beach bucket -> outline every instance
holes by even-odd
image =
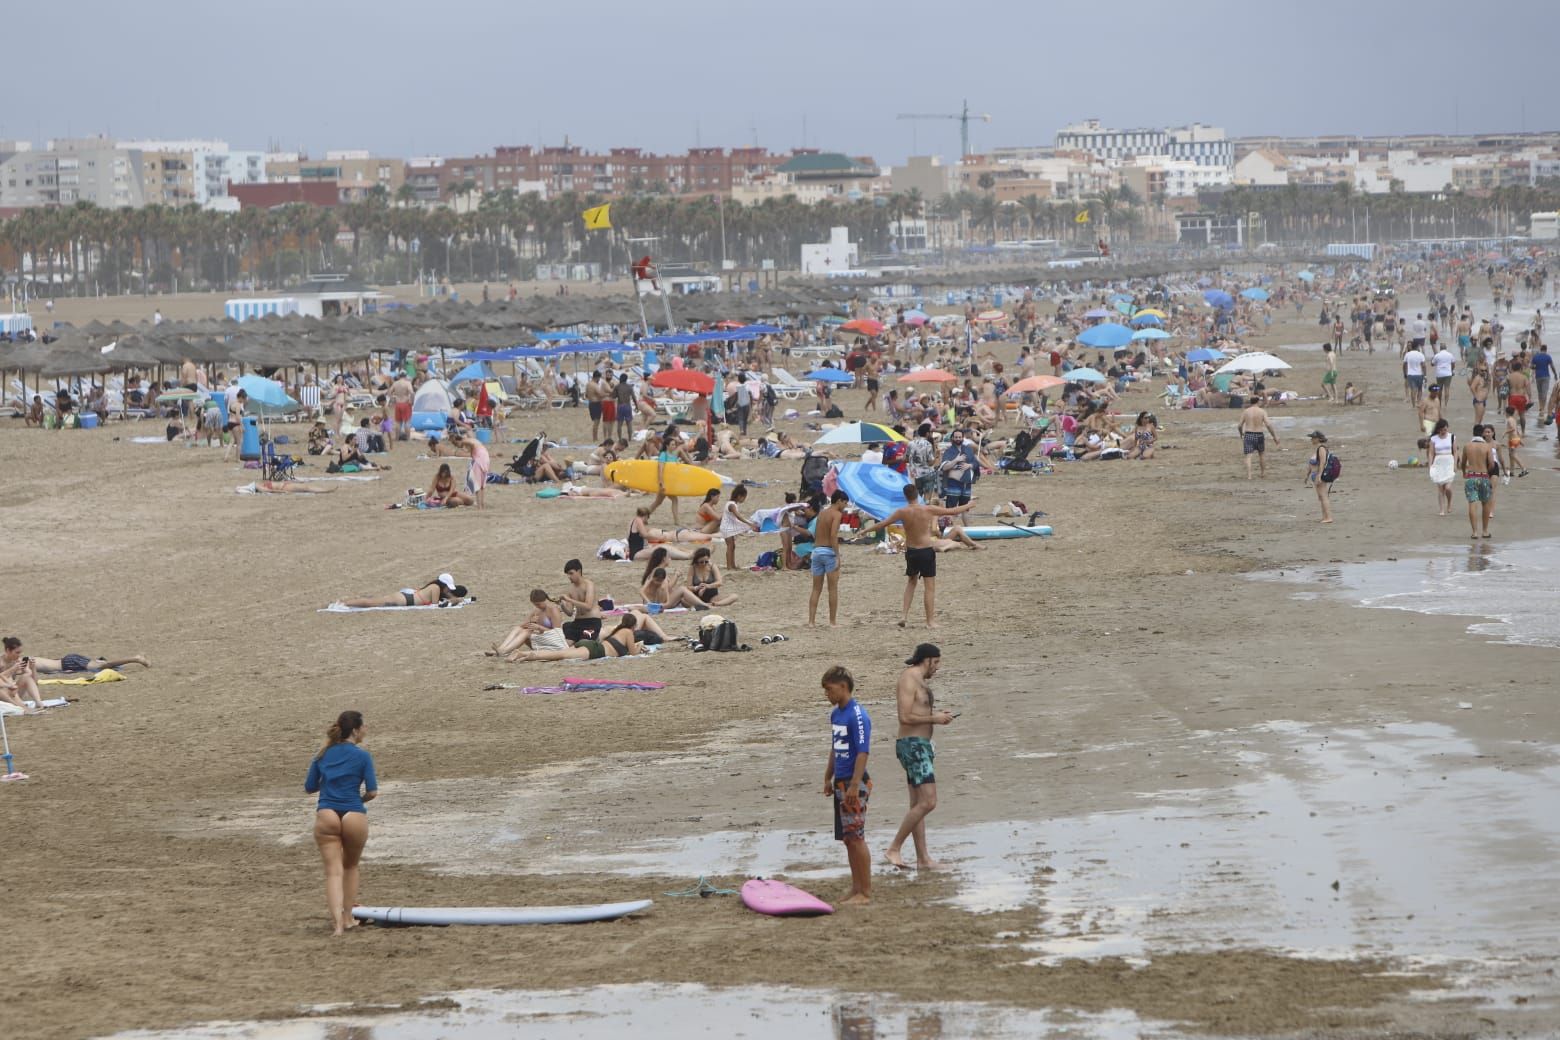
[[[87,412],[80,415],[79,420],[79,427],[83,429],[93,429],[98,427],[99,423],[99,418],[97,414],[92,412]]]
[[[492,441],[492,433],[491,429],[485,428],[478,428],[474,431],[476,439],[481,443],[489,445]]]

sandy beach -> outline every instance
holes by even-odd
[[[924,629],[897,629],[903,560],[846,547],[839,630],[805,630],[806,575],[729,573],[745,654],[663,653],[589,664],[591,678],[665,681],[665,690],[528,696],[491,683],[543,684],[588,671],[577,664],[501,665],[481,652],[522,617],[530,588],[562,589],[562,562],[580,556],[600,589],[626,600],[641,568],[589,560],[599,542],[624,534],[635,502],[539,500],[527,486],[489,487],[487,512],[385,510],[437,468],[398,444],[382,480],[338,483],[333,495],[236,496],[255,475],[205,449],[132,441],[162,431],[154,421],[56,433],[0,424],[0,544],[6,548],[11,606],[4,627],[39,655],[147,653],[154,666],[118,683],[67,689],[75,704],[7,724],[18,765],[34,779],[0,788],[11,978],[4,1017],[13,1036],[48,1040],[223,1020],[284,1020],[322,1003],[404,1007],[454,991],[667,983],[877,994],[931,1006],[956,1001],[1071,1014],[1128,1013],[1172,1036],[1547,1036],[1560,1030],[1552,936],[1560,718],[1552,703],[1553,650],[1467,629],[1485,619],[1361,607],[1358,565],[1425,560],[1425,568],[1481,572],[1518,544],[1560,536],[1553,441],[1531,441],[1529,477],[1500,489],[1494,541],[1471,548],[1461,501],[1442,519],[1425,470],[1385,466],[1412,453],[1416,428],[1393,355],[1344,354],[1341,376],[1369,389],[1364,408],[1304,400],[1272,412],[1281,441],[1265,480],[1246,482],[1233,410],[1167,411],[1154,386],[1125,394],[1119,411],[1155,410],[1164,424],[1159,457],[1148,462],[1058,463],[1054,474],[983,478],[976,513],[1010,498],[1047,513],[1056,535],[941,556],[938,701],[963,715],[937,737],[940,804],[928,826],[947,873],[895,873],[881,858],[907,800],[892,750],[894,677]],[[364,711],[381,780],[360,901],[376,905],[525,905],[655,898],[651,911],[618,922],[561,929],[362,929],[338,941],[328,935],[303,776],[327,724],[345,707]],[[816,779],[829,728],[818,676],[836,662],[851,668],[878,729],[868,833],[876,873],[873,906],[807,922],[757,918],[730,897],[668,898],[703,877],[732,889],[748,874],[781,875],[833,900],[849,885]],[[446,571],[471,588],[478,602],[460,611],[335,615],[317,609],[344,596],[386,593]],[[1314,397],[1322,371],[1313,303],[1306,316],[1251,339],[1295,365],[1280,385]],[[61,302],[60,320],[211,316],[221,304],[196,298]],[[1322,428],[1345,463],[1327,527],[1303,478],[1307,432]],[[757,482],[748,504],[774,507],[799,478],[794,461],[738,461],[715,468]],[[512,416],[509,435],[589,440],[583,409]],[[1471,423],[1466,391],[1452,394],[1454,427]],[[667,631],[691,635],[697,621],[676,614]],[[864,394],[840,395],[853,420]],[[743,542],[743,565],[768,544]]]

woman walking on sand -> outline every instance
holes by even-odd
[[[1428,440],[1430,453],[1429,476],[1437,492],[1439,516],[1451,515],[1453,500],[1452,486],[1457,470],[1455,436],[1451,433],[1449,420],[1442,418],[1436,424]]]
[[[1334,464],[1334,458],[1327,446],[1327,437],[1322,431],[1315,431],[1310,436],[1313,452],[1308,464],[1307,482],[1314,482],[1322,514],[1321,524],[1334,523],[1330,506],[1330,490],[1339,470]]]
[[[313,833],[323,861],[328,910],[335,936],[357,926],[352,914],[359,885],[359,862],[369,835],[365,803],[377,796],[377,780],[371,755],[360,747],[365,730],[362,713],[347,709],[327,731],[327,743],[310,763],[305,785],[306,793],[319,793]]]

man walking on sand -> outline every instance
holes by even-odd
[[[933,524],[936,518],[966,513],[973,507],[972,499],[955,508],[935,507],[921,503],[916,485],[906,484],[903,493],[907,504],[883,520],[862,530],[860,535],[869,535],[896,523],[902,524],[905,535],[906,585],[902,606],[903,615],[899,628],[906,628],[917,582],[924,579],[924,608],[927,628],[935,628],[935,582],[937,567],[937,554],[934,544]]]
[[[392,404],[394,427],[394,436],[397,441],[408,441],[410,436],[415,389],[410,378],[403,372],[398,372],[387,393]]]
[[[849,503],[848,494],[842,490],[835,490],[829,503],[816,517],[814,548],[810,556],[812,584],[809,600],[807,628],[815,627],[817,609],[823,588],[827,584],[830,627],[837,627],[839,561],[838,552],[838,533],[844,505]]]
[[[1467,502],[1472,539],[1490,538],[1489,530],[1494,504],[1494,491],[1491,477],[1497,460],[1496,447],[1483,437],[1484,428],[1476,424],[1473,430],[1473,437],[1461,450],[1458,467],[1464,478],[1464,489]]]
[[[934,770],[935,746],[931,738],[933,725],[949,725],[955,716],[945,711],[937,711],[929,683],[940,667],[940,649],[934,644],[922,643],[915,648],[899,678],[897,688],[898,729],[895,748],[896,756],[906,773],[909,796],[909,808],[885,856],[888,862],[901,869],[907,868],[900,849],[907,838],[914,838],[918,869],[938,869],[941,865],[932,858],[926,841],[925,818],[937,805],[936,780]]]
[[[1271,435],[1275,447],[1279,447],[1279,439],[1269,420],[1268,415],[1257,400],[1253,400],[1242,412],[1238,428],[1243,440],[1243,450],[1248,480],[1253,479],[1252,470],[1252,454],[1257,456],[1260,476],[1265,477],[1265,457],[1266,435]]]
[[[837,665],[825,671],[821,682],[826,698],[833,707],[830,717],[831,743],[823,787],[824,795],[833,799],[835,838],[845,844],[852,880],[851,891],[841,905],[864,905],[870,902],[871,880],[870,852],[864,837],[865,816],[872,786],[867,770],[871,736],[871,720],[864,708],[854,698],[854,679],[847,669]]]

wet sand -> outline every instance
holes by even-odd
[[[1546,925],[1560,908],[1547,880],[1560,834],[1551,808],[1560,733],[1545,677],[1554,651],[1467,632],[1469,619],[1354,607],[1322,585],[1249,580],[1247,573],[1378,561],[1467,536],[1463,517],[1439,518],[1425,471],[1384,468],[1411,453],[1415,427],[1391,359],[1346,353],[1343,378],[1368,384],[1374,404],[1360,410],[1307,401],[1274,412],[1284,446],[1266,482],[1245,482],[1232,410],[1167,413],[1148,390],[1127,395],[1120,410],[1155,409],[1166,422],[1161,457],[1149,463],[1059,464],[1053,476],[987,478],[976,491],[983,507],[1011,497],[1048,512],[1057,536],[941,556],[940,701],[965,714],[939,737],[939,806],[929,830],[951,872],[929,877],[888,873],[880,857],[906,802],[891,750],[893,677],[921,631],[898,631],[899,561],[846,548],[840,631],[806,632],[804,575],[729,575],[747,655],[660,654],[640,661],[504,667],[480,651],[520,617],[530,587],[560,588],[562,563],[626,529],[632,502],[543,502],[522,487],[490,487],[488,514],[387,512],[382,507],[436,468],[399,446],[390,475],[319,498],[234,496],[251,475],[202,450],[130,443],[152,424],[54,434],[0,427],[9,480],[0,512],[14,582],[35,592],[9,623],[35,652],[147,652],[156,667],[123,683],[72,691],[79,704],[9,725],[19,765],[36,780],[0,789],[12,898],[13,984],[6,1011],[19,1035],[62,1038],[219,1019],[283,1018],[320,1003],[397,1004],[466,988],[559,988],[650,982],[806,987],[926,1003],[985,1002],[1056,1013],[1123,1014],[1211,1035],[1457,1035],[1493,1029],[1542,1036],[1560,1027]],[[612,924],[565,929],[371,930],[332,942],[325,926],[303,774],[325,724],[345,706],[365,711],[382,782],[361,901],[374,904],[544,904],[655,897],[649,913]],[[842,854],[826,833],[829,805],[813,791],[828,728],[817,676],[836,661],[854,669],[879,731],[869,838],[878,865],[873,907],[807,923],[756,919],[729,897],[675,899],[702,874],[731,888],[748,872],[792,876],[828,899],[843,896]],[[474,588],[479,603],[453,614],[316,614],[335,597],[387,592],[446,569]],[[1497,540],[1553,537],[1557,481],[1543,441],[1533,475],[1500,491]],[[1346,463],[1328,528],[1302,480],[1305,432],[1320,425]],[[667,681],[665,691],[532,697],[482,688],[495,680],[538,684],[577,674]],[[777,482],[748,501],[766,507],[797,482],[797,462],[722,465],[729,475]],[[581,414],[519,418],[511,432],[585,438]],[[598,585],[625,599],[639,568],[589,563]],[[1309,393],[1319,383],[1320,355],[1296,349],[1289,384]],[[1254,342],[1310,341],[1305,321]],[[1454,424],[1465,427],[1466,394],[1453,396]]]

